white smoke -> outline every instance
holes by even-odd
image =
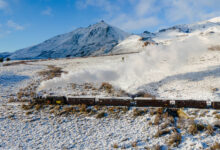
[[[40,86],[39,90],[50,88],[56,86],[64,86],[68,83],[79,83],[92,82],[94,83],[109,82],[129,92],[134,92],[137,87],[141,85],[146,83],[152,76],[156,76],[158,72],[162,72],[165,74],[169,74],[169,73],[179,69],[188,62],[189,57],[198,57],[206,51],[210,45],[216,44],[220,40],[216,40],[216,38],[219,39],[219,37],[209,37],[209,39],[201,36],[191,36],[182,41],[174,40],[170,45],[164,45],[160,44],[147,46],[143,52],[136,54],[134,54],[129,57],[122,63],[116,65],[111,63],[105,64],[109,67],[90,67],[90,68],[75,72],[71,71],[67,74],[62,74],[61,78],[55,78],[47,81],[43,81]]]

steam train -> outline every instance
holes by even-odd
[[[129,106],[142,107],[158,107],[179,108],[190,108],[209,109],[209,108],[216,109],[220,109],[220,101],[214,101],[208,100],[210,101],[200,100],[191,100],[193,99],[185,100],[178,99],[174,100],[170,99],[152,98],[145,98],[137,97],[133,98],[129,97],[95,97],[83,96],[85,97],[79,96],[70,97],[62,96],[40,96],[42,97],[37,97],[33,100],[38,103],[57,104],[77,105],[82,104],[83,104],[91,106],[95,105],[108,106],[126,106],[131,107]]]

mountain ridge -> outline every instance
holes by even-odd
[[[125,32],[120,29],[113,26],[109,25],[103,21],[102,21],[84,28],[82,28],[82,27],[68,33],[58,35],[51,38],[39,44],[26,48],[18,50],[11,54],[10,57],[12,59],[38,59],[53,58],[76,57],[88,56],[93,55],[96,51],[100,52],[96,55],[101,54],[108,53],[113,47],[130,35],[130,34]]]

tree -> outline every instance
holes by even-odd
[[[6,58],[6,61],[10,61],[11,59],[10,58]]]
[[[3,62],[4,59],[2,58],[0,58],[0,62]]]

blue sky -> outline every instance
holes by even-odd
[[[80,27],[86,27],[91,24],[93,24],[103,19],[110,24],[118,27],[128,32],[136,33],[140,33],[145,30],[152,31],[156,31],[159,29],[173,25],[187,23],[204,20],[214,17],[220,16],[220,0],[0,0],[0,52],[11,51],[16,50],[37,44],[56,35],[68,32]]]

